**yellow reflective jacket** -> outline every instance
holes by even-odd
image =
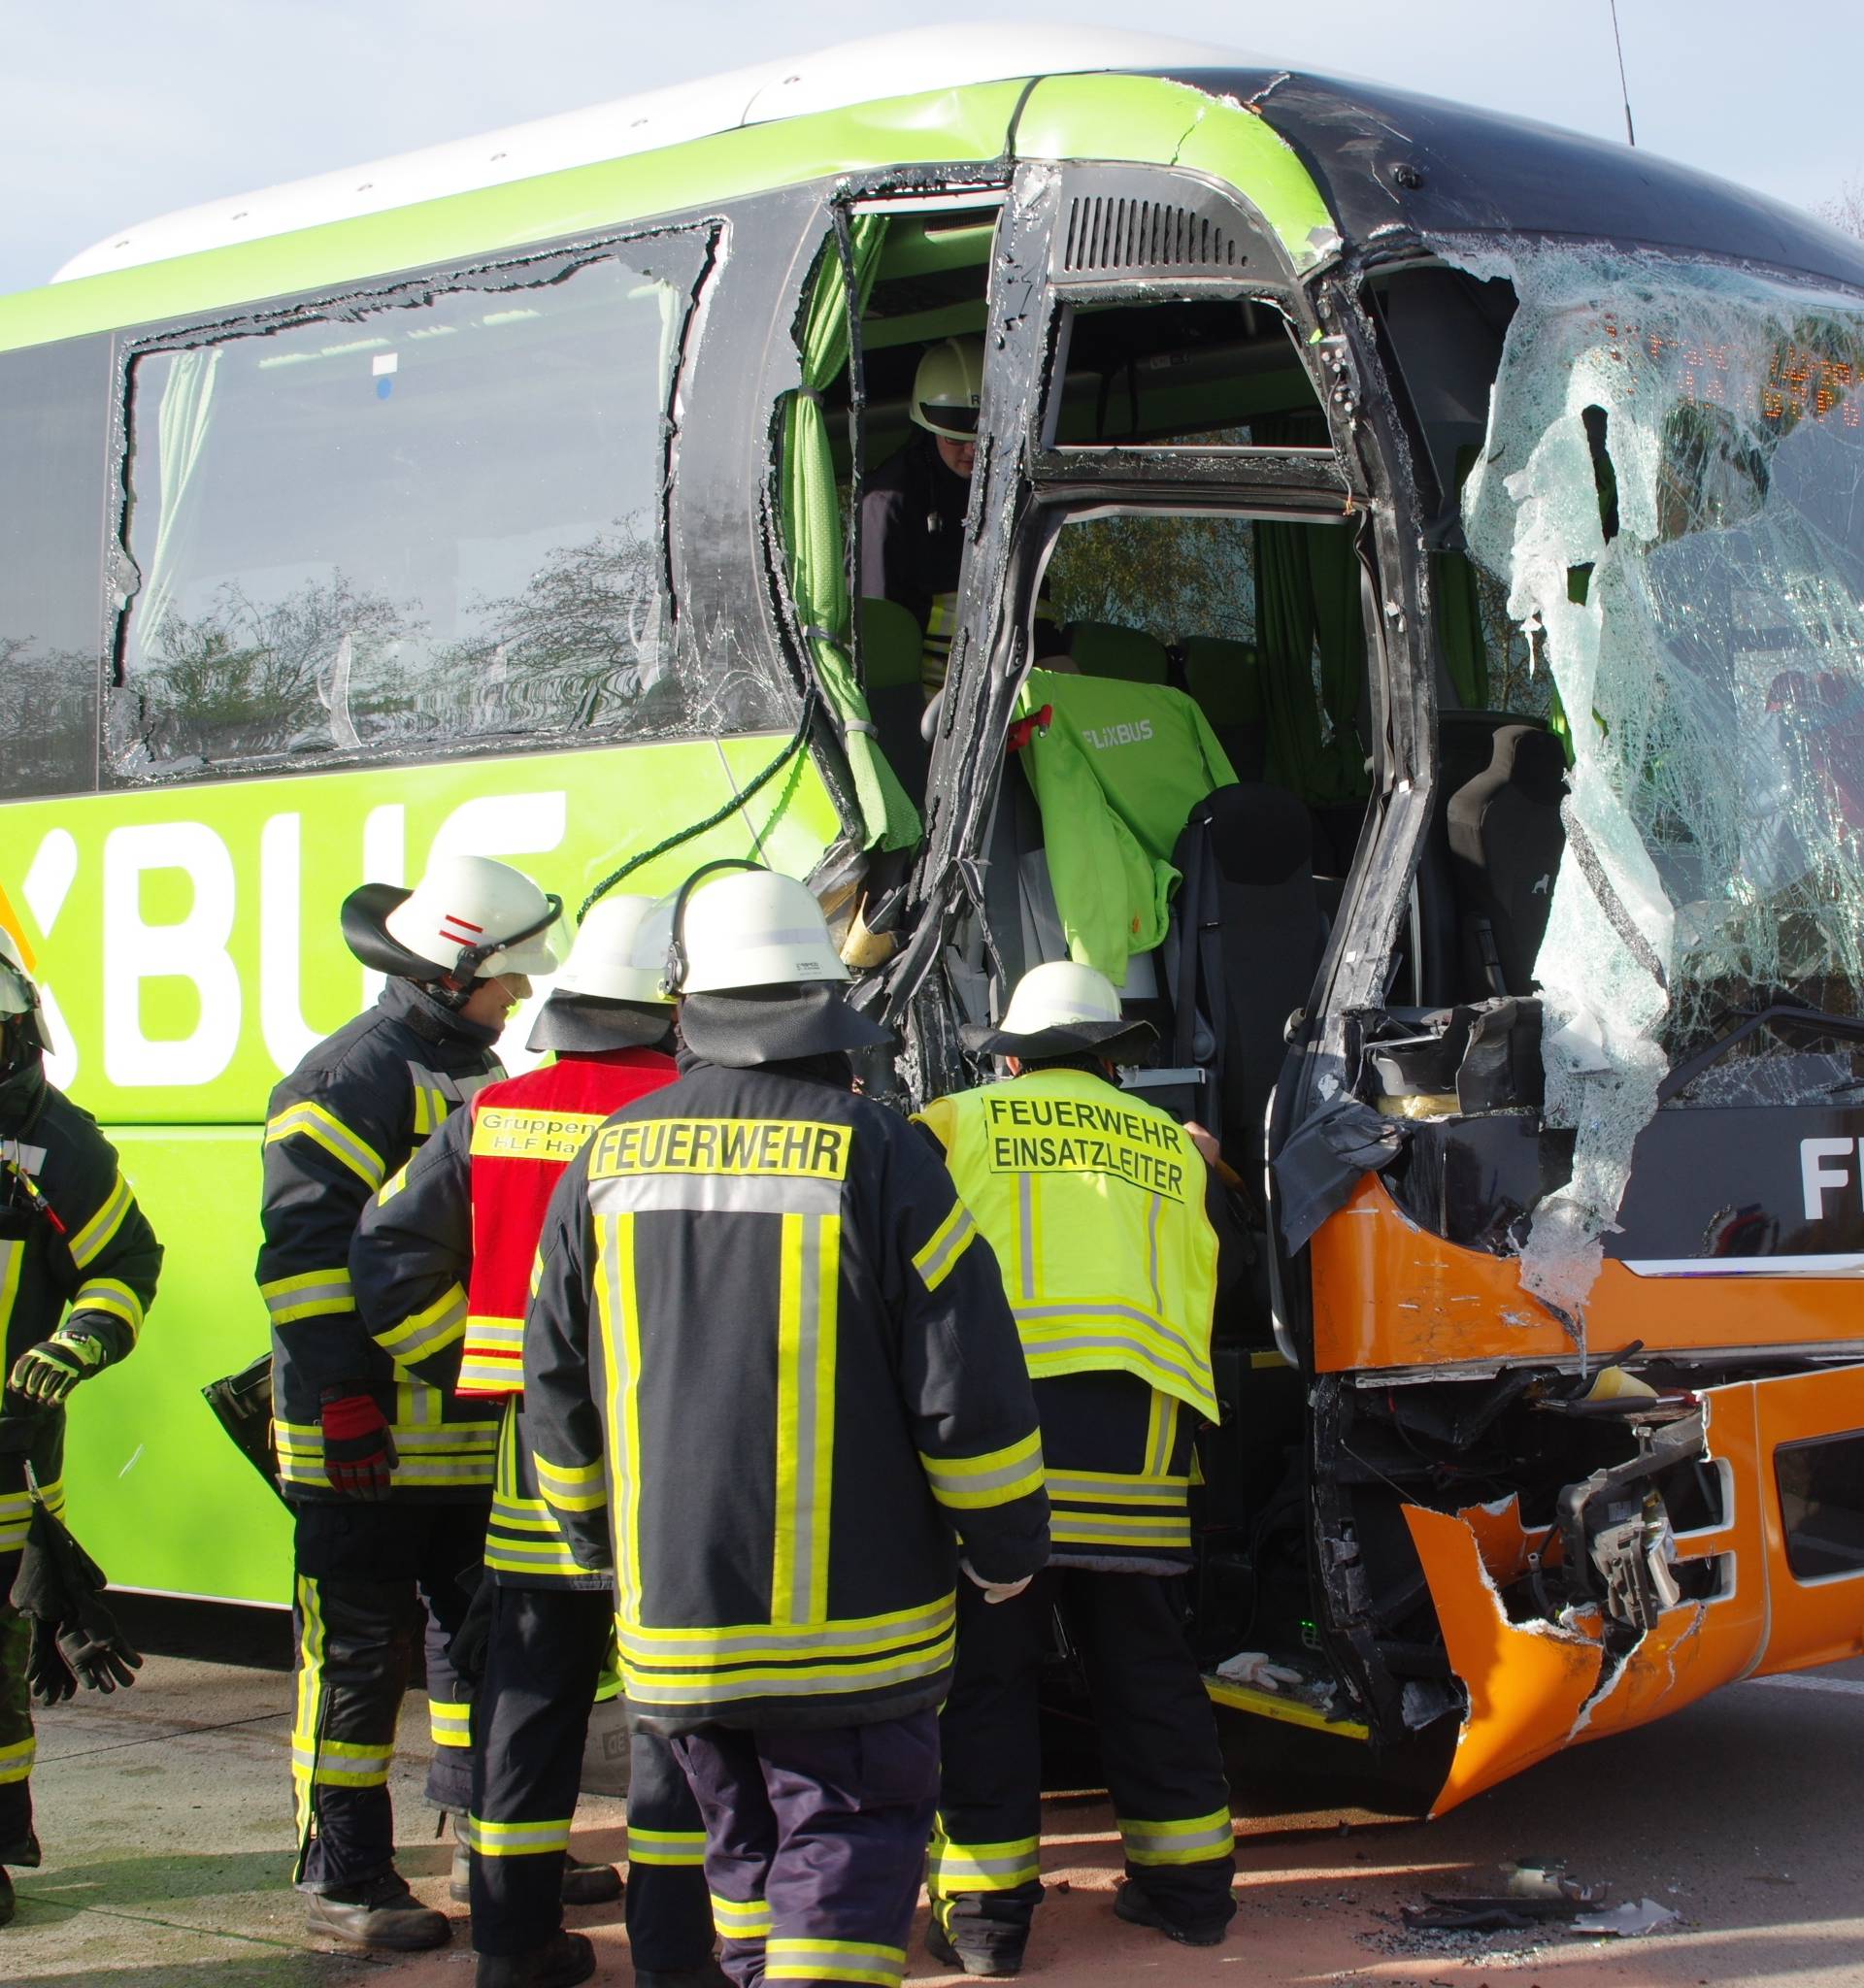
[[[918,1116],[944,1148],[961,1198],[999,1259],[1032,1379],[1094,1372],[1125,1372],[1213,1422],[1219,1418],[1210,1350],[1216,1287],[1217,1238],[1206,1209],[1206,1166],[1189,1138],[1168,1114],[1082,1070],[1048,1069],[934,1102]]]

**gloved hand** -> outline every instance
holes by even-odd
[[[385,1499],[391,1487],[391,1472],[399,1457],[389,1428],[378,1403],[368,1393],[332,1387],[322,1390],[320,1411],[326,1477],[333,1487],[346,1495],[370,1502]]]
[[[109,1611],[94,1604],[83,1611],[85,1620],[66,1623],[57,1634],[57,1647],[64,1665],[88,1688],[111,1694],[118,1687],[131,1687],[144,1660],[116,1630]]]
[[[51,1406],[62,1403],[79,1382],[92,1375],[105,1363],[106,1351],[101,1342],[83,1333],[65,1330],[22,1352],[16,1363],[8,1382],[10,1388],[39,1405]]]
[[[58,1628],[55,1622],[34,1616],[29,1618],[30,1632],[26,1669],[28,1687],[33,1701],[44,1706],[56,1706],[76,1695],[79,1680],[58,1645]]]
[[[1000,1604],[1020,1594],[1027,1588],[1033,1576],[1027,1575],[1014,1582],[992,1582],[978,1574],[967,1559],[961,1557],[959,1563],[963,1572],[984,1594],[986,1605]]]

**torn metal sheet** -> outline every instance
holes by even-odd
[[[1512,1623],[1482,1561],[1474,1529],[1456,1516],[1408,1505],[1404,1515],[1431,1590],[1452,1669],[1467,1692],[1468,1704],[1450,1771],[1431,1811],[1438,1815],[1561,1748],[1602,1675],[1606,1656],[1601,1644],[1572,1630],[1545,1622]]]
[[[1864,476],[1864,308],[1856,298],[1735,269],[1598,247],[1441,243],[1446,257],[1481,279],[1506,279],[1519,299],[1504,347],[1484,450],[1463,493],[1470,554],[1509,586],[1509,608],[1548,668],[1572,738],[1565,851],[1536,969],[1546,1009],[1547,1122],[1576,1134],[1572,1179],[1537,1209],[1522,1257],[1524,1283],[1584,1329],[1587,1303],[1629,1175],[1631,1152],[1671,1061],[1714,1037],[1726,1011],[1763,1005],[1781,987],[1815,1006],[1843,1008],[1864,970],[1864,558],[1853,509]]]

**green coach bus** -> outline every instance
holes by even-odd
[[[979,29],[884,38],[168,215],[99,243],[43,288],[0,299],[0,915],[41,977],[61,1081],[106,1125],[169,1254],[147,1347],[83,1391],[67,1473],[75,1525],[120,1586],[276,1607],[288,1593],[284,1512],[212,1422],[199,1390],[265,1348],[253,1278],[261,1123],[270,1085],[375,992],[339,939],[338,906],[360,880],[412,880],[437,849],[506,856],[568,898],[671,887],[705,859],[753,854],[812,882],[900,1056],[864,1078],[907,1103],[974,1079],[957,1040],[1037,958],[1086,958],[1160,1027],[1161,1066],[1131,1080],[1219,1130],[1258,1249],[1215,1334],[1224,1420],[1203,1440],[1194,1633],[1219,1701],[1365,1740],[1438,1744],[1445,1805],[1566,1743],[1645,1719],[1733,1675],[1824,1660],[1864,1640],[1864,1120],[1856,1057],[1864,835],[1864,249],[1787,209],[1658,160],[1535,124],[1144,36]],[[943,694],[924,703],[918,625],[859,586],[862,481],[903,442],[920,354],[982,335],[977,447]]]

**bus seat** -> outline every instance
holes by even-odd
[[[1265,773],[1266,724],[1262,711],[1259,651],[1254,645],[1225,638],[1191,637],[1182,646],[1186,687],[1205,714],[1240,780],[1259,782]]]
[[[1068,650],[1082,676],[1120,679],[1131,682],[1164,685],[1168,682],[1168,656],[1164,645],[1146,632],[1096,621],[1080,621],[1070,624],[1067,633]]]
[[[1438,721],[1437,776],[1433,803],[1415,882],[1422,949],[1414,995],[1417,1006],[1446,1007],[1486,991],[1486,976],[1467,980],[1464,969],[1463,920],[1448,842],[1448,813],[1450,799],[1490,766],[1496,732],[1507,726],[1538,721],[1503,712],[1481,710],[1442,710]]]
[[[1535,725],[1515,723],[1495,731],[1489,766],[1449,797],[1447,827],[1465,944],[1465,970],[1472,985],[1497,995],[1530,993],[1534,985],[1533,965],[1543,940],[1565,838],[1559,810],[1565,789],[1565,757],[1558,738]]]
[[[900,603],[874,596],[858,600],[862,661],[868,704],[882,751],[898,779],[915,804],[923,801],[928,774],[929,749],[919,733],[925,703],[920,677],[923,636],[917,619]]]
[[[1215,1047],[1215,1085],[1225,1153],[1249,1183],[1259,1182],[1265,1158],[1267,1106],[1285,1055],[1284,1033],[1289,1014],[1308,1003],[1328,929],[1315,887],[1313,827],[1306,805],[1286,790],[1267,783],[1247,782],[1216,788],[1194,807],[1173,857],[1183,877],[1166,950],[1172,968],[1177,1032],[1171,1062],[1190,1063],[1199,1044]]]

